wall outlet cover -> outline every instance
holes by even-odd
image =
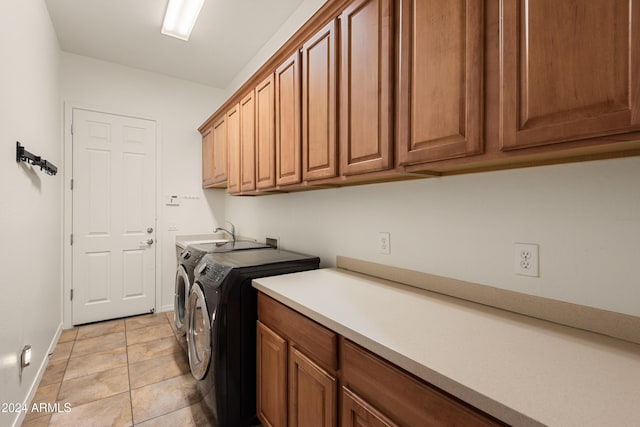
[[[513,268],[515,274],[520,275],[534,277],[539,277],[539,245],[531,243],[514,243],[514,263]]]
[[[390,233],[388,232],[379,232],[378,235],[378,247],[379,253],[388,255],[389,253],[390,255]]]

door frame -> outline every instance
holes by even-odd
[[[79,109],[152,121],[156,124],[156,137],[155,141],[156,155],[156,166],[155,217],[156,240],[155,263],[155,302],[154,307],[157,313],[161,307],[161,296],[162,271],[160,263],[162,256],[161,244],[163,236],[157,226],[162,223],[161,170],[162,159],[161,144],[162,136],[161,132],[162,128],[160,120],[147,117],[143,114],[137,114],[125,111],[117,111],[107,108],[79,103],[64,101],[63,134],[63,187],[62,228],[63,232],[62,245],[62,281],[63,285],[61,302],[63,317],[63,328],[72,328],[72,306],[70,298],[72,286],[72,264],[73,256],[70,238],[73,228],[73,212],[71,182],[73,175],[73,150],[71,128],[73,117],[73,109]]]

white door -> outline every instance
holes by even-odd
[[[155,265],[156,123],[152,121],[73,108],[73,211],[72,324],[78,324],[149,312],[155,308]]]

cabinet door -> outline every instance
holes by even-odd
[[[343,388],[341,393],[342,399],[341,426],[346,427],[397,427],[397,425],[387,418],[372,406],[356,395],[347,388]]]
[[[252,192],[256,189],[255,180],[255,98],[254,91],[252,91],[240,101],[240,167],[240,188],[241,192]]]
[[[398,81],[398,127],[397,152],[400,165],[414,164],[480,153],[482,149],[483,115],[483,8],[484,0],[400,0],[400,73]]]
[[[240,133],[240,111],[239,104],[237,104],[228,111],[226,116],[227,126],[228,169],[228,182],[227,191],[231,194],[236,194],[240,192],[240,164],[241,160]]]
[[[450,426],[483,427],[503,425],[485,414],[449,396],[433,386],[425,383],[407,374],[391,363],[346,340],[342,340],[342,345],[340,349],[341,361],[342,384],[357,392],[359,396],[381,411],[390,416],[400,425],[413,426],[446,427]]]
[[[336,80],[337,68],[336,55],[338,47],[336,21],[332,21],[302,46],[302,122],[303,170],[303,180],[307,181],[334,177],[338,175],[337,127],[337,93]]]
[[[275,186],[275,148],[274,85],[274,77],[271,73],[264,81],[257,86],[255,91],[256,101],[255,134],[256,132],[256,157],[255,170],[256,188],[261,189],[267,189]]]
[[[349,175],[384,170],[392,167],[392,104],[393,8],[390,0],[356,0],[347,7],[340,17],[342,47],[341,51],[340,100],[340,123],[341,171],[343,175]]]
[[[277,69],[275,74],[276,128],[276,185],[282,185],[295,184],[301,182],[301,149],[300,126],[300,68],[299,61],[300,55],[297,51]]]
[[[289,367],[289,427],[333,427],[337,425],[336,417],[337,409],[337,387],[335,379],[295,348],[291,348]]]
[[[213,173],[213,184],[218,185],[227,182],[227,128],[226,115],[213,124],[213,166],[214,164]]]
[[[625,132],[640,125],[640,0],[546,0],[526,1],[501,0],[501,96],[500,101],[501,129],[500,140],[502,150],[535,146],[601,135]]]
[[[214,141],[212,128],[210,127],[205,130],[202,134],[202,182],[203,188],[211,187],[214,182]]]
[[[287,427],[287,419],[287,344],[285,340],[262,323],[258,321],[257,326],[256,354],[257,360],[257,406],[256,411],[260,420],[265,427]]]

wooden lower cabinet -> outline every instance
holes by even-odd
[[[322,326],[278,302],[260,293],[258,299],[257,350],[257,414],[264,427],[337,427],[337,396],[338,388],[335,367],[337,367],[337,335]]]
[[[286,404],[287,388],[287,343],[284,339],[260,322],[257,322],[257,340],[256,344],[257,364],[257,414],[264,427],[283,427],[287,425],[287,408]]]
[[[342,427],[359,427],[412,426],[429,427],[462,426],[469,427],[504,426],[501,422],[429,384],[405,372],[391,363],[338,335],[332,331],[263,294],[258,293],[257,354],[257,414],[264,427],[336,427],[339,419]]]
[[[336,421],[337,409],[336,403],[337,399],[337,382],[335,378],[295,348],[291,348],[289,355],[289,376],[288,380],[289,398],[289,427],[333,427],[337,425]]]
[[[341,422],[341,427],[396,427],[399,426],[386,417],[373,407],[347,388],[343,387],[341,394],[342,403]]]
[[[340,347],[341,361],[341,375],[342,385],[354,391],[372,407],[399,425],[406,426],[438,427],[455,426],[475,427],[505,425],[500,422],[431,385],[408,374],[389,362],[353,343],[344,339]]]

